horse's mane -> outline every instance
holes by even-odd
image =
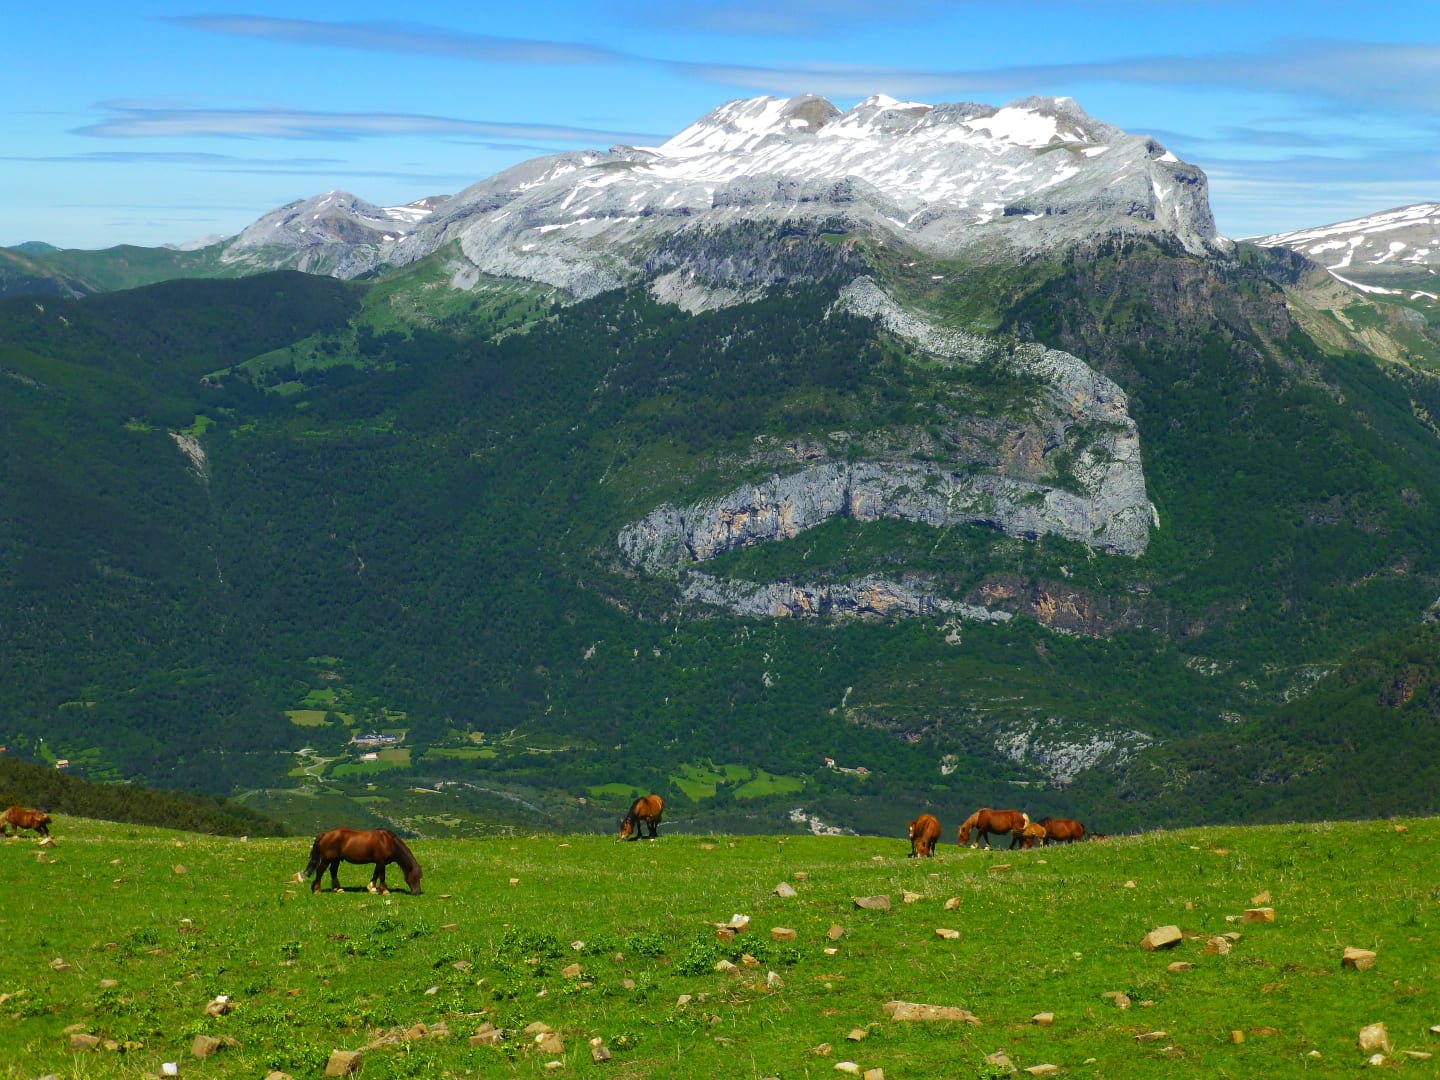
[[[403,840],[393,832],[386,829],[394,846],[395,858],[406,875],[410,874],[418,865],[418,861]]]
[[[977,825],[982,811],[978,810],[965,819],[960,828],[972,827]]]

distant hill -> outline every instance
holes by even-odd
[[[204,795],[163,792],[125,784],[99,784],[66,774],[62,771],[0,756],[0,806],[20,805],[49,812],[122,823],[157,826],[218,835],[288,836],[289,832],[283,825],[233,802]]]

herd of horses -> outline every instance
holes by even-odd
[[[386,867],[392,863],[398,866],[412,895],[421,895],[422,867],[404,840],[388,829],[359,830],[341,827],[330,830],[314,838],[306,870],[296,875],[296,882],[312,876],[311,892],[319,892],[325,871],[329,870],[331,890],[343,892],[337,880],[340,862],[375,866],[367,890],[386,894]],[[990,836],[1011,835],[1011,848],[1085,839],[1085,826],[1074,819],[1047,817],[1033,823],[1023,811],[982,809],[970,815],[958,828],[958,844],[990,847]],[[646,829],[650,840],[656,838],[665,806],[662,797],[653,793],[636,799],[620,824],[620,840],[639,840]],[[3,835],[9,837],[12,826],[17,837],[22,829],[34,830],[40,837],[49,837],[50,814],[16,805],[9,808],[0,819]],[[933,857],[942,829],[937,817],[926,812],[910,823],[911,857]]]
[[[1024,811],[983,808],[971,814],[957,829],[957,842],[962,846],[991,848],[990,837],[1010,835],[1010,847],[1032,848],[1037,843],[1072,842],[1086,838],[1085,826],[1077,820],[1047,816],[1033,823]],[[912,857],[933,857],[935,847],[943,829],[935,815],[926,813],[919,816],[908,825]]]

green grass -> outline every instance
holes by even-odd
[[[309,852],[307,839],[242,841],[59,818],[48,850],[25,838],[0,843],[9,890],[0,926],[0,1077],[133,1077],[179,1061],[182,1076],[249,1079],[279,1068],[297,1077],[318,1077],[332,1048],[359,1049],[389,1031],[444,1024],[452,1034],[367,1051],[364,1077],[544,1075],[546,1061],[563,1060],[566,1075],[827,1077],[842,1058],[883,1070],[887,1079],[985,1076],[984,1056],[1002,1048],[1022,1068],[1049,1061],[1073,1077],[1353,1077],[1365,1067],[1355,1039],[1361,1025],[1383,1021],[1396,1048],[1391,1068],[1409,1076],[1433,1075],[1431,1062],[1401,1058],[1401,1050],[1435,1051],[1434,939],[1440,923],[1432,874],[1440,820],[1411,820],[1402,834],[1387,822],[1177,831],[1024,852],[959,850],[946,841],[935,860],[908,860],[900,812],[895,838],[683,836],[668,822],[660,842],[620,844],[603,837],[549,835],[481,841],[410,841],[425,868],[424,895],[369,896],[366,867],[342,867],[343,894],[313,894],[293,880]],[[881,1007],[893,999],[968,1008],[980,1024],[891,1022]],[[1150,953],[1137,946],[1149,929],[1173,922],[1188,935],[1173,951]],[[564,1052],[538,1054],[519,1030],[540,1020],[563,1035]],[[123,1048],[72,1055],[65,1032],[74,1024]],[[1263,889],[1272,895],[1273,925],[1232,922]],[[748,913],[752,928],[731,946],[717,945],[711,924]],[[237,1042],[201,1063],[188,1051],[196,1033],[228,1036]],[[1340,952],[1348,944],[1377,950],[1373,971],[1341,970]],[[465,1038],[487,1020],[509,1033],[500,1048],[471,1048]],[[1204,939],[1231,931],[1241,934],[1227,957],[1206,952]],[[854,896],[889,894],[890,912],[856,910]],[[760,965],[717,974],[714,963],[749,952]],[[235,1011],[212,1019],[202,1009],[218,993],[232,998]],[[592,1064],[587,1040],[600,1037],[614,1055],[606,1066]],[[775,925],[798,931],[794,945],[769,940]],[[1135,1004],[1122,1011],[1102,995],[1123,991]],[[783,879],[799,893],[785,900],[772,891]],[[1054,1012],[1053,1027],[1030,1023],[1038,1012]],[[937,938],[937,927],[960,930],[958,941]],[[1172,975],[1166,966],[1181,959],[1195,968]]]
[[[325,726],[327,709],[294,709],[286,711],[286,715],[294,725],[304,727],[316,727]]]

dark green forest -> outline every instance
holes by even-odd
[[[1054,536],[1025,541],[983,528],[833,520],[796,538],[722,556],[706,571],[743,580],[853,581],[873,572],[920,574],[939,594],[1009,606],[1006,625],[937,620],[746,620],[682,604],[676,579],[640,573],[619,559],[617,532],[661,503],[717,495],[776,468],[765,448],[795,443],[942,445],[956,400],[997,423],[1032,407],[1027,387],[999,368],[932,365],[868,321],[829,311],[840,280],[773,290],[760,301],[693,316],[628,289],[572,305],[516,287],[397,313],[406,278],[349,283],[291,273],[162,283],[78,300],[24,295],[0,302],[0,740],[9,756],[68,759],[86,777],[226,795],[315,786],[352,793],[367,815],[433,790],[461,815],[608,829],[626,791],[660,790],[694,827],[784,828],[791,805],[848,827],[891,832],[924,806],[950,821],[985,803],[1092,818],[1102,832],[1144,825],[1434,811],[1435,785],[1417,753],[1434,725],[1427,680],[1399,707],[1339,687],[1434,665],[1435,638],[1419,619],[1440,592],[1440,443],[1421,415],[1438,393],[1425,371],[1392,372],[1368,354],[1324,352],[1286,318],[1284,298],[1259,259],[1216,264],[1140,243],[1112,245],[1014,273],[972,268],[916,299],[934,316],[1075,352],[1127,390],[1160,525],[1142,558],[1105,555]],[[724,780],[697,797],[680,770],[698,762],[790,778],[799,788],[771,794]],[[349,762],[352,734],[397,731],[400,757],[306,772],[296,750]],[[1053,746],[1082,746],[1084,766],[1058,780]],[[1064,626],[1046,621],[1044,597],[1080,613]]]

